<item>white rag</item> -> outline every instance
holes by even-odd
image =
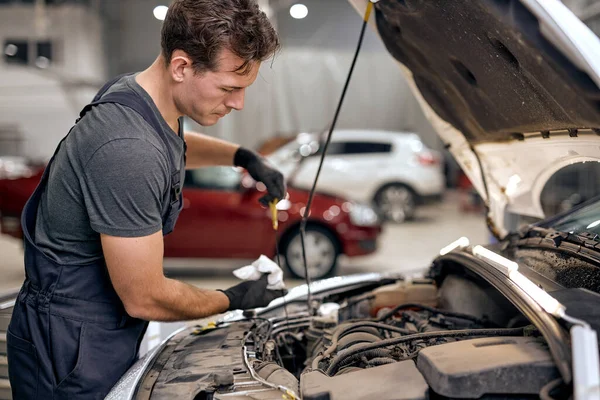
[[[267,289],[272,290],[280,290],[285,289],[285,284],[283,280],[283,272],[279,266],[275,262],[264,255],[262,255],[250,265],[242,267],[234,271],[233,274],[238,278],[244,280],[257,280],[261,278],[262,274],[267,273],[268,275],[268,284]]]

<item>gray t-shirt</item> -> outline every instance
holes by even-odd
[[[96,106],[83,117],[70,133],[58,152],[50,169],[48,185],[40,201],[36,223],[35,242],[47,256],[60,263],[72,265],[88,263],[103,257],[99,233],[122,237],[138,237],[152,234],[161,230],[163,217],[168,209],[171,197],[170,174],[180,169],[182,184],[184,176],[184,143],[182,126],[176,134],[162,117],[151,97],[135,80],[136,74],[121,78],[109,91],[124,89],[133,91],[148,103],[162,125],[166,146],[160,136],[138,113],[127,107],[110,103]],[[171,158],[176,165],[169,165],[168,151]]]

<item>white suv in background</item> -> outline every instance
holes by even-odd
[[[417,134],[411,133],[369,130],[335,130],[327,153],[317,188],[321,192],[342,196],[363,203],[373,203],[385,221],[401,222],[414,216],[417,205],[428,199],[439,199],[444,191],[445,185],[441,155],[425,146]],[[322,147],[319,143],[320,135],[322,140],[326,134],[300,133],[296,139],[266,157],[286,175],[288,183],[300,188],[308,188],[312,186],[319,162]]]

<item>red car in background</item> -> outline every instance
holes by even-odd
[[[254,259],[263,254],[273,259],[276,251],[275,239],[270,212],[259,204],[258,199],[264,195],[264,185],[255,182],[247,175],[231,167],[211,167],[187,171],[183,194],[184,207],[173,233],[165,237],[165,258],[209,258]],[[376,251],[378,238],[382,230],[376,212],[368,206],[352,203],[343,198],[316,193],[312,204],[305,240],[310,277],[319,278],[330,275],[334,272],[339,254],[343,254],[350,257],[370,254]],[[303,277],[304,271],[299,226],[309,194],[308,191],[288,188],[289,197],[278,204],[279,229],[278,233],[281,256],[288,269],[294,276]],[[23,207],[39,181],[42,170],[31,177],[0,181],[0,223],[2,233],[21,238],[20,217]]]
[[[27,201],[37,186],[43,173],[44,166],[39,166],[35,167],[23,167],[19,174],[7,173],[4,169],[0,169],[0,232],[18,238],[22,238],[22,232],[20,222],[20,216]],[[4,165],[3,160],[0,160],[0,164]]]

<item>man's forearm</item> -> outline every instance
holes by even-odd
[[[186,169],[192,169],[207,166],[213,166],[218,165],[229,166],[233,165],[233,161],[235,153],[239,147],[239,145],[223,140],[194,132],[185,132],[184,135],[187,147],[187,154]]]
[[[165,278],[161,287],[153,289],[152,294],[147,300],[143,310],[138,315],[138,317],[146,320],[159,321],[177,321],[198,319],[207,317],[227,311],[229,304],[229,299],[223,292],[211,290],[200,289],[182,282],[176,280]]]

